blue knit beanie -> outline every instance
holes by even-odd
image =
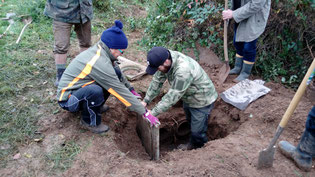
[[[117,20],[115,20],[115,26],[113,26],[110,28],[109,28],[102,33],[101,40],[103,42],[107,45],[108,48],[113,49],[126,49],[128,46],[128,40],[126,36],[122,30],[123,28],[123,24],[121,21]]]

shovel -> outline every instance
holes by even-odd
[[[225,60],[223,66],[220,68],[218,76],[219,76],[219,85],[222,85],[228,76],[230,71],[229,61],[228,56],[227,39],[227,20],[224,20],[224,56]],[[227,10],[228,6],[228,0],[225,0],[225,10]]]
[[[297,106],[300,100],[306,89],[307,83],[308,80],[315,67],[315,59],[314,57],[313,61],[306,74],[298,89],[290,103],[290,104],[282,118],[280,123],[277,128],[276,132],[268,147],[259,152],[258,164],[257,168],[259,169],[264,168],[268,168],[273,166],[273,160],[275,149],[275,145],[277,140],[287,124],[287,123]]]

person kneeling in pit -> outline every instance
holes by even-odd
[[[207,74],[195,60],[177,51],[172,51],[162,47],[154,47],[147,53],[147,58],[148,66],[146,70],[148,74],[153,75],[153,78],[146,93],[146,95],[142,103],[145,107],[159,94],[164,82],[167,80],[171,87],[158,104],[153,108],[151,112],[153,116],[157,116],[161,113],[167,111],[171,106],[175,104],[181,99],[183,102],[183,106],[186,116],[186,118],[190,124],[191,128],[191,134],[190,141],[186,144],[179,145],[178,149],[189,150],[202,147],[208,140],[207,136],[208,118],[214,106],[214,103],[218,96],[214,86]]]
[[[122,32],[123,25],[120,21],[116,20],[114,26],[106,30],[102,33],[101,40],[97,44],[78,55],[67,67],[60,80],[57,91],[57,97],[59,105],[64,109],[73,112],[81,111],[81,118],[80,122],[83,128],[87,129],[95,133],[102,133],[108,131],[109,127],[101,123],[101,112],[106,110],[103,105],[111,93],[113,95],[117,98],[129,108],[129,110],[134,111],[141,115],[142,115],[154,125],[159,123],[158,119],[149,113],[137,98],[138,97],[142,97],[134,90],[121,72],[117,62],[117,57],[123,54],[128,45],[128,41],[123,31]]]

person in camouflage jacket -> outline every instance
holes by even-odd
[[[45,15],[53,19],[54,46],[53,50],[56,68],[57,69],[56,76],[55,86],[58,86],[61,77],[66,67],[67,55],[68,49],[69,51],[71,29],[73,25],[75,33],[76,32],[78,40],[79,40],[80,52],[84,51],[91,46],[91,21],[93,17],[93,11],[92,0],[47,0],[44,12]]]
[[[100,133],[108,131],[109,127],[101,123],[101,110],[102,106],[111,94],[123,103],[129,110],[134,111],[143,116],[153,124],[158,123],[158,120],[153,116],[147,112],[145,108],[137,98],[138,97],[142,97],[137,93],[126,79],[117,64],[117,57],[123,54],[128,45],[128,41],[123,31],[122,32],[123,25],[120,21],[116,20],[114,26],[106,30],[102,33],[101,40],[92,47],[78,55],[69,65],[62,76],[57,91],[57,99],[59,104],[62,108],[71,112],[76,112],[81,111],[81,122],[82,127],[96,133]]]
[[[179,52],[168,50],[162,47],[154,47],[148,52],[147,59],[148,65],[146,72],[151,75],[154,75],[152,81],[149,86],[142,104],[146,106],[159,94],[164,82],[167,80],[171,87],[161,100],[151,111],[153,116],[157,116],[161,113],[167,111],[171,106],[175,104],[181,99],[183,102],[183,107],[186,115],[186,119],[191,123],[191,137],[189,143],[179,146],[180,149],[187,150],[202,147],[208,140],[206,135],[208,123],[208,118],[214,105],[215,100],[217,99],[218,95],[212,82],[209,78],[207,74],[195,60]]]

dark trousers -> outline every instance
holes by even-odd
[[[307,119],[306,124],[305,128],[306,126],[306,131],[307,131],[313,135],[311,136],[314,136],[315,138],[315,106],[313,106],[313,107],[309,113]]]
[[[234,36],[233,43],[236,50],[236,53],[241,56],[243,56],[243,60],[250,62],[255,62],[256,52],[256,44],[258,39],[256,39],[250,42],[236,42],[235,40],[236,36],[236,32],[238,24],[235,24],[234,29]]]
[[[214,103],[211,104],[207,106],[200,108],[194,108],[188,107],[184,102],[183,106],[187,121],[190,123],[191,128],[191,132],[190,143],[193,145],[197,148],[201,147],[208,141],[207,134],[208,122],[208,118],[214,106]]]
[[[83,121],[84,121],[92,126],[96,126],[100,124],[101,122],[101,118],[100,109],[101,107],[105,102],[108,98],[110,94],[108,92],[98,85],[94,84],[92,84],[79,89],[73,92],[68,100],[66,101],[59,102],[59,104],[62,108],[71,112],[76,112],[81,111],[81,113]]]

